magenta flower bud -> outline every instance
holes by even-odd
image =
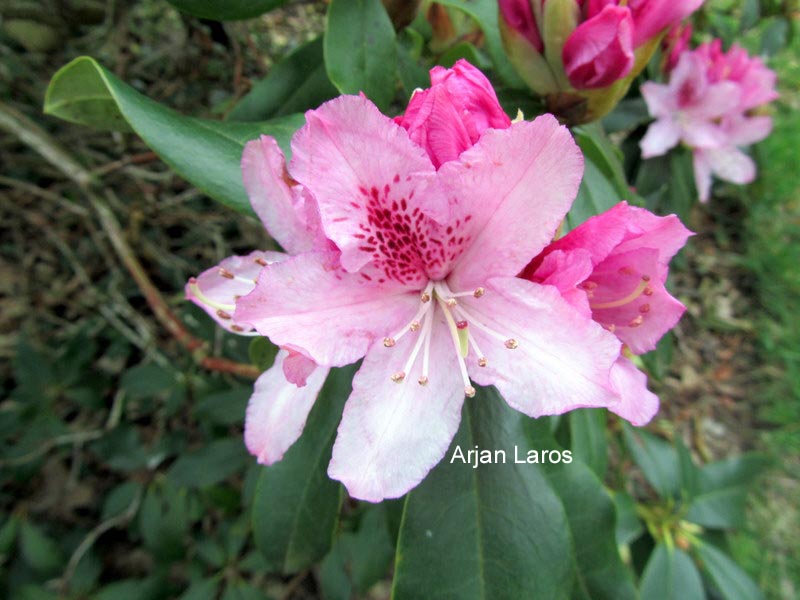
[[[630,8],[634,22],[634,48],[641,46],[670,27],[677,24],[700,7],[704,0],[632,0],[626,4]]]
[[[487,128],[504,129],[510,126],[511,121],[502,108],[490,83],[480,71],[462,59],[449,69],[437,66],[430,71],[432,87],[417,92],[412,96],[405,114],[395,119],[398,124],[407,130],[412,141],[426,150],[436,168],[447,162],[458,158],[463,151],[473,146]]]
[[[533,12],[530,0],[499,0],[500,15],[507,25],[511,29],[522,35],[539,53],[543,52],[544,46],[541,37]]]
[[[667,73],[671,72],[677,65],[680,55],[688,49],[693,29],[690,23],[674,25],[667,33],[662,43],[662,47],[665,57],[663,70]]]
[[[615,81],[624,77],[631,71],[634,61],[632,42],[633,36],[633,23],[631,14],[628,8],[615,6],[608,4],[599,13],[581,24],[574,30],[565,43],[562,56],[565,70],[571,84],[577,89],[589,89],[606,87]]]

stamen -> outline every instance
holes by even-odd
[[[429,366],[431,335],[433,318],[432,314],[431,317],[426,320],[421,336],[424,340],[422,374],[418,380],[419,384],[425,386],[428,382]]]
[[[384,338],[383,343],[385,347],[393,347],[404,335],[410,331],[413,332],[419,330],[421,320],[431,308],[424,299],[424,296],[429,296],[434,286],[433,282],[429,282],[425,289],[421,298],[422,302],[416,313],[410,322],[394,335]]]
[[[446,306],[451,308],[455,307],[458,304],[456,299],[452,297],[449,297],[445,302]]]
[[[464,356],[462,356],[462,347],[456,323],[451,312],[448,308],[445,301],[438,299],[440,305],[444,314],[457,356],[459,367],[464,385],[465,394],[471,397],[470,394],[474,395],[475,391],[470,382],[465,363]]]
[[[421,326],[420,322],[418,321],[412,321],[412,322],[409,327],[410,331],[415,332],[419,330]]]
[[[254,262],[260,265],[261,266],[266,266],[269,264],[264,258],[260,257],[257,257]]]
[[[401,383],[405,378],[406,375],[404,371],[399,371],[395,373],[389,378],[396,383]]]
[[[225,278],[233,280],[235,277],[235,275],[226,269],[222,267],[221,266],[218,270],[219,275]]]
[[[428,292],[423,292],[420,298],[421,302],[423,303],[427,303],[431,301],[431,296]]]
[[[629,328],[630,327],[636,327],[640,326],[643,322],[644,319],[642,315],[638,315],[632,320],[628,323]]]
[[[518,347],[518,342],[514,339],[500,333],[492,329],[470,315],[464,308],[459,306],[454,311],[460,318],[466,320],[475,327],[494,338],[504,343],[508,349],[513,349]],[[509,346],[508,342],[513,342],[513,345]]]
[[[507,339],[504,343],[505,347],[509,349],[514,349],[518,348],[518,341],[513,338],[509,338],[511,339]]]
[[[228,313],[220,309],[219,308],[216,312],[217,316],[222,319],[227,320],[233,319],[232,318],[232,316]]]
[[[383,345],[388,348],[394,347],[396,343],[395,339],[391,337],[385,337],[383,340]]]
[[[475,298],[480,298],[485,294],[485,290],[482,286],[475,289],[476,290],[449,294],[449,298],[455,298],[471,296]]]
[[[652,294],[647,294],[648,286],[645,281],[640,281],[636,288],[628,295],[618,300],[610,302],[600,303],[590,303],[590,309],[603,309],[621,307],[637,299],[643,293],[648,296]]]
[[[473,348],[477,356],[479,357],[478,362],[479,367],[486,367],[488,363],[488,360],[480,349],[473,335],[469,332],[468,339],[470,344]]]
[[[427,376],[421,375],[418,380],[419,385],[424,386],[428,384],[428,380],[429,381]]]
[[[217,302],[207,297],[200,289],[196,279],[193,278],[189,280],[189,287],[193,294],[203,303],[213,308],[226,312],[230,312],[235,310],[235,305]]]
[[[410,355],[404,367],[403,372],[406,373],[410,373],[413,367],[419,353],[425,341],[425,336],[423,332],[417,339]],[[428,322],[432,320],[432,316],[428,313],[425,314],[425,321],[426,329],[430,329],[427,326]]]

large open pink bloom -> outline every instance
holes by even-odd
[[[691,235],[676,216],[659,217],[644,209],[632,207],[623,201],[611,209],[590,219],[563,237],[549,244],[525,269],[522,276],[535,282],[554,286],[569,303],[582,314],[589,316],[615,335],[635,354],[640,354],[654,349],[659,339],[676,324],[685,310],[683,304],[669,294],[664,285],[668,274],[668,263]],[[653,417],[658,407],[658,398],[646,389],[646,377],[636,369],[628,359],[620,356],[612,374],[623,401],[609,408],[641,426]]]

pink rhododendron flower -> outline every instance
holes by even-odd
[[[407,131],[412,141],[426,150],[435,167],[439,168],[444,163],[455,159],[465,150],[475,144],[487,128],[505,129],[512,122],[500,106],[493,88],[484,75],[465,60],[459,59],[451,70],[438,66],[430,70],[431,87],[425,90],[417,90],[412,97],[404,114],[394,120]]]
[[[693,149],[696,186],[701,201],[708,201],[713,174],[722,179],[740,184],[751,182],[755,176],[755,163],[738,148],[763,140],[771,130],[771,119],[765,116],[751,115],[750,110],[776,98],[774,73],[765,67],[759,58],[750,58],[741,48],[733,46],[728,53],[722,53],[719,40],[682,53],[667,85],[650,82],[643,84],[642,91],[650,113],[656,120],[649,128],[641,143],[642,153],[645,158],[661,155],[681,142]]]
[[[508,125],[497,114],[493,96],[467,64],[458,69],[433,75],[434,85],[447,92],[438,97],[454,106],[425,108],[431,120],[460,111],[466,130],[478,123],[477,139],[445,159],[412,131],[437,130],[411,110],[409,130],[383,114],[365,97],[343,96],[306,113],[306,125],[295,134],[288,169],[275,142],[267,136],[248,144],[242,161],[248,192],[265,225],[294,256],[253,255],[240,259],[246,267],[261,266],[255,284],[252,271],[231,270],[232,261],[211,272],[213,283],[248,286],[246,295],[205,285],[202,276],[189,284],[189,295],[208,311],[246,331],[254,329],[282,348],[275,365],[258,380],[247,414],[246,439],[249,450],[266,464],[276,461],[299,435],[328,369],[363,360],[345,406],[328,472],[343,483],[353,497],[373,501],[400,496],[416,485],[443,456],[458,428],[464,397],[475,395],[474,383],[495,386],[511,406],[533,418],[583,407],[606,406],[639,423],[642,409],[619,383],[639,376],[617,366],[622,344],[587,313],[577,309],[554,287],[516,277],[525,266],[547,246],[576,195],[582,174],[583,157],[567,130],[549,115]],[[455,99],[449,94],[460,88],[465,94]]]
[[[698,8],[703,0],[504,0],[499,0],[501,34],[511,61],[527,84],[536,92],[545,97],[549,108],[571,122],[586,122],[600,117],[607,113],[626,92],[631,81],[643,68],[655,50],[660,36]]]
[[[691,23],[683,23],[673,26],[667,33],[662,43],[662,50],[665,56],[663,69],[665,73],[669,73],[676,67],[681,55],[686,52],[689,46],[693,29]]]
[[[685,310],[683,304],[669,294],[664,285],[668,272],[668,263],[691,235],[676,216],[659,217],[644,209],[629,206],[624,201],[606,212],[591,218],[568,234],[548,245],[524,270],[523,276],[535,282],[554,286],[569,303],[582,314],[589,316],[615,335],[635,354],[640,354],[654,349],[659,339],[676,324]],[[611,376],[624,400],[609,409],[621,414],[637,425],[642,425],[653,417],[658,407],[658,398],[646,389],[646,377],[626,358],[620,356]]]

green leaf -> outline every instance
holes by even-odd
[[[679,466],[676,452],[670,443],[657,437],[642,429],[637,429],[624,424],[624,436],[626,445],[633,459],[640,468],[648,481],[662,498],[677,497],[681,487]]]
[[[200,580],[193,583],[179,598],[179,600],[215,600],[217,597],[217,593],[219,586],[219,577],[213,577]]]
[[[323,63],[323,41],[321,36],[292,51],[272,68],[267,77],[255,83],[250,91],[237,104],[226,118],[235,121],[258,121],[304,111],[316,107],[325,101],[336,96],[338,92],[329,79]]]
[[[337,521],[341,497],[341,486],[327,477],[327,468],[344,402],[349,394],[353,368],[332,370],[309,416],[300,439],[290,448],[282,460],[262,470],[256,490],[252,512],[252,523],[256,544],[266,560],[269,571],[292,573],[311,565],[329,551]]]
[[[45,575],[53,575],[63,566],[64,556],[61,549],[55,541],[46,535],[40,527],[27,521],[22,521],[20,533],[20,548],[22,556],[27,564],[36,571]]]
[[[581,409],[573,411],[569,414],[570,436],[570,446],[575,457],[584,463],[602,480],[605,476],[608,463],[608,443],[606,435],[606,411],[602,409]]]
[[[710,544],[701,544],[696,547],[697,554],[702,563],[704,569],[724,600],[762,600],[764,596],[752,579],[728,556]]]
[[[761,45],[761,53],[770,56],[775,54],[787,45],[790,33],[790,26],[789,21],[785,18],[780,16],[772,19],[762,34]]]
[[[617,516],[616,537],[618,545],[625,545],[629,544],[638,538],[644,532],[644,527],[642,522],[637,513],[635,501],[630,495],[622,491],[614,492],[614,502]]]
[[[689,508],[687,519],[704,527],[726,529],[739,527],[744,523],[746,497],[748,490],[759,476],[763,474],[770,464],[768,457],[757,454],[748,454],[705,465],[701,470],[698,476],[698,492]]]
[[[157,558],[164,560],[176,559],[185,555],[184,538],[189,528],[189,503],[185,489],[177,489],[167,481],[164,485],[153,483],[149,487],[139,512],[138,523],[145,547],[155,554]]]
[[[248,348],[249,360],[262,371],[269,369],[273,364],[278,351],[278,347],[271,343],[267,337],[254,337]]]
[[[156,600],[164,597],[164,584],[160,577],[153,576],[145,579],[127,579],[109,584],[100,590],[93,598],[93,600]]]
[[[108,130],[135,131],[145,143],[179,174],[209,196],[234,209],[252,214],[242,181],[240,167],[241,155],[246,142],[263,134],[273,135],[287,153],[291,135],[303,122],[302,115],[294,115],[268,122],[246,123],[213,121],[184,116],[142,95],[120,80],[90,57],[79,57],[60,69],[53,77],[46,92],[44,112],[71,122]]]
[[[576,140],[586,159],[594,164],[614,187],[619,197],[618,200],[629,198],[631,194],[626,180],[622,163],[622,155],[620,151],[608,138],[599,123],[592,123],[572,129]]]
[[[380,0],[332,0],[328,9],[324,51],[325,65],[329,78],[342,94],[357,94],[362,92],[384,112],[388,109],[395,95],[396,87],[397,61],[394,28]]]
[[[125,481],[112,489],[107,495],[104,500],[101,516],[101,521],[105,521],[124,513],[132,504],[138,495],[142,493],[142,485],[135,481]]]
[[[573,229],[591,217],[599,214],[609,209],[615,205],[622,199],[615,188],[613,183],[591,159],[586,159],[585,164],[584,175],[576,198],[565,220],[564,227],[564,233]]]
[[[216,440],[197,450],[181,455],[169,470],[168,477],[176,484],[188,487],[204,488],[220,483],[238,471],[243,470],[250,458],[240,438],[226,439]]]
[[[617,105],[612,112],[602,119],[602,124],[606,132],[611,133],[630,130],[649,121],[651,119],[644,99],[640,97],[622,99]]]
[[[566,512],[572,537],[577,567],[574,587],[570,597],[576,600],[635,600],[637,596],[631,574],[621,561],[616,540],[616,515],[614,503],[600,481],[590,468],[579,460],[574,460],[571,464],[547,465],[545,471],[549,481],[560,498]],[[533,422],[530,428],[537,427],[538,431],[531,439],[542,441],[548,439],[546,427]],[[556,441],[551,439],[549,447],[556,447]]]
[[[641,598],[649,600],[705,600],[705,595],[700,575],[692,559],[684,552],[676,548],[669,548],[663,544],[659,544],[651,555],[643,573],[640,589]]]
[[[260,15],[284,4],[287,0],[167,0],[179,10],[197,17],[220,21],[249,19]]]
[[[252,393],[252,387],[241,387],[206,395],[199,399],[195,405],[193,410],[195,418],[201,422],[219,425],[228,425],[239,424],[243,422],[248,401]]]
[[[534,589],[537,598],[568,598],[575,572],[575,562],[565,511],[539,464],[515,464],[514,445],[524,450],[527,446],[523,415],[509,408],[493,389],[481,389],[476,397],[465,402],[460,429],[443,461],[407,496],[397,549],[393,595],[396,600],[412,598],[457,598],[461,599],[528,598]],[[464,454],[477,446],[488,453],[507,452],[506,464],[481,464],[475,469],[452,456],[458,446]]]
[[[437,0],[437,3],[461,10],[473,18],[484,32],[486,49],[493,62],[495,69],[506,84],[518,88],[524,88],[525,86],[522,80],[511,65],[504,50],[500,34],[498,18],[498,9],[496,0]]]

